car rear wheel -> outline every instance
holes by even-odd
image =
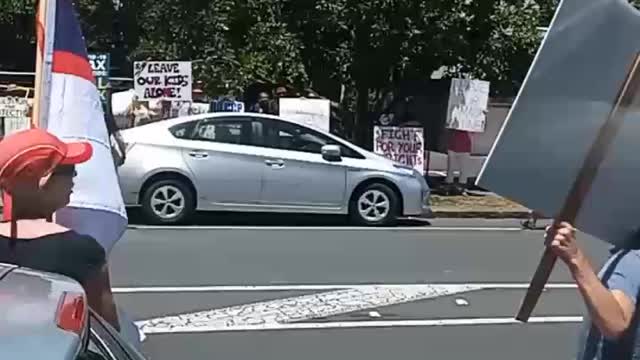
[[[398,219],[399,213],[399,200],[398,196],[389,186],[379,183],[374,183],[363,188],[356,192],[352,198],[350,206],[350,216],[353,222],[360,225],[373,226],[388,226],[395,225]]]
[[[183,223],[188,220],[195,210],[194,194],[190,187],[179,180],[169,179],[157,181],[150,185],[144,193],[142,204],[143,211],[146,218],[150,223],[157,224],[176,224]]]

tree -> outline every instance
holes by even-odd
[[[164,0],[133,0],[118,2],[111,0],[76,0],[91,51],[112,51],[112,61],[122,75],[131,74],[131,62],[138,60],[193,60],[195,78],[202,80],[210,94],[239,94],[254,81],[273,83],[284,82],[302,87],[311,85],[356,113],[360,140],[367,139],[368,115],[374,105],[388,90],[406,79],[429,79],[434,71],[445,68],[445,76],[473,76],[491,81],[494,95],[513,95],[524,77],[541,39],[538,27],[548,25],[558,0],[368,0],[220,0],[213,2],[206,0]],[[6,28],[0,38],[17,50],[0,55],[0,67],[33,69],[33,1],[5,0],[8,4],[0,18],[0,24]]]

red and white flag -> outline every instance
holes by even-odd
[[[41,0],[37,25],[39,56],[42,56],[36,79],[39,83],[40,89],[38,98],[39,114],[35,125],[46,129],[65,141],[87,140],[93,145],[93,158],[86,163],[78,166],[74,189],[69,207],[56,212],[56,222],[81,233],[90,235],[100,242],[108,253],[123,234],[128,222],[110,147],[110,143],[99,93],[90,63],[80,25],[71,0]]]

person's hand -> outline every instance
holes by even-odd
[[[577,266],[584,256],[576,241],[576,229],[570,224],[566,222],[563,222],[547,227],[546,236],[547,245],[553,253],[569,266]]]

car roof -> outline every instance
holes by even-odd
[[[186,116],[168,119],[155,122],[136,127],[123,130],[121,134],[132,136],[140,140],[148,137],[150,131],[156,131],[162,129],[166,129],[179,124],[206,119],[214,118],[245,117],[247,116],[277,120],[309,128],[309,126],[292,121],[278,116],[266,114],[249,112],[215,112],[209,113]],[[340,137],[323,130],[312,128],[312,129],[332,138],[337,141],[365,154],[372,154],[371,152],[356,145]]]
[[[58,328],[56,321],[57,311],[64,293],[84,293],[83,288],[75,281],[63,276],[0,263],[0,330],[0,359],[25,360],[46,358],[71,360],[75,358],[82,345],[80,337],[76,334]]]

